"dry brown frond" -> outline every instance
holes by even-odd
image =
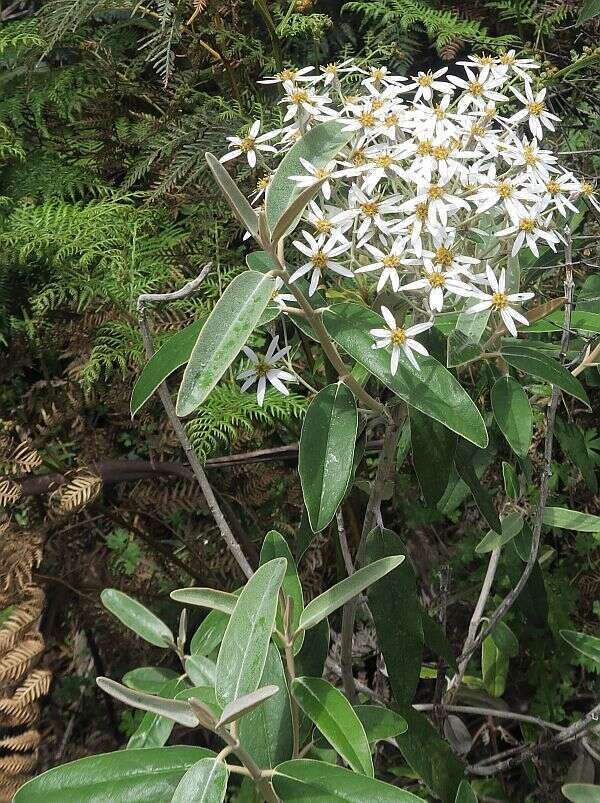
[[[44,643],[41,634],[36,633],[25,640],[16,648],[0,658],[0,683],[5,684],[9,682],[16,682],[25,675],[39,659],[43,651]],[[4,701],[0,701],[0,711]]]
[[[30,629],[38,622],[42,612],[45,597],[43,591],[34,585],[23,590],[23,600],[13,606],[9,616],[0,627],[0,656],[4,654],[23,638]]]
[[[7,593],[19,591],[25,587],[31,585],[33,569],[40,565],[42,554],[43,539],[40,534],[15,530],[4,536],[0,551],[0,591]]]
[[[8,478],[0,480],[0,506],[6,507],[16,502],[21,497],[21,488],[19,484]]]
[[[102,486],[102,479],[86,469],[81,469],[74,474],[68,483],[61,486],[53,492],[50,498],[51,511],[56,515],[64,515],[81,509],[91,502],[98,495]]]
[[[35,768],[38,760],[38,755],[36,751],[30,754],[10,754],[0,758],[0,772],[11,775],[15,775],[28,772]]]
[[[30,729],[16,735],[7,737],[0,739],[0,748],[16,752],[28,752],[33,750],[37,750],[41,741],[41,736],[38,730],[34,729]]]

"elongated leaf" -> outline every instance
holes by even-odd
[[[160,667],[151,667],[139,667],[127,673],[123,676],[122,681],[126,686],[135,690],[154,694],[158,694],[165,684],[177,677],[177,673],[171,669]]]
[[[240,594],[236,607],[230,618],[219,652],[217,663],[217,675],[215,688],[217,699],[221,705],[225,706],[242,696],[251,693],[258,688],[265,665],[270,638],[273,630],[278,600],[278,593],[282,583],[287,564],[286,559],[278,558],[261,566],[250,579]]]
[[[185,774],[179,783],[172,798],[170,803],[222,803],[225,799],[229,773],[226,764],[222,761],[210,758],[204,758],[192,766]]]
[[[600,786],[591,784],[581,783],[570,783],[562,786],[562,793],[566,799],[572,803],[600,803]]]
[[[303,611],[300,621],[300,628],[307,630],[313,627],[325,618],[332,612],[340,607],[398,566],[404,559],[403,554],[378,560],[358,570],[351,576],[346,578],[310,602]]]
[[[581,25],[587,22],[600,14],[600,0],[585,0],[580,10],[576,24]]]
[[[174,720],[153,713],[146,712],[140,724],[127,743],[127,749],[161,747],[165,745],[174,727]],[[173,699],[177,693],[186,685],[182,678],[176,678],[164,684],[157,695],[169,699]]]
[[[514,500],[518,500],[520,495],[519,483],[516,471],[512,464],[502,461],[502,472],[505,491],[510,498]]]
[[[509,365],[531,375],[553,384],[589,405],[587,393],[577,378],[573,375],[558,362],[542,351],[530,345],[525,345],[520,342],[516,344],[506,344],[502,346],[501,351],[502,356]]]
[[[176,413],[181,416],[189,415],[204,401],[238,354],[255,327],[271,298],[275,285],[274,279],[254,271],[246,271],[234,278],[224,291],[202,328],[185,369],[177,400]]]
[[[299,447],[299,472],[311,529],[315,532],[323,530],[332,520],[346,493],[352,472],[354,449],[358,425],[358,414],[354,394],[343,384],[337,383],[328,386],[319,392],[310,403],[303,424]]]
[[[188,704],[184,701],[164,699],[158,696],[136,691],[105,677],[96,677],[96,683],[101,689],[116,699],[133,707],[161,715],[187,727],[192,728],[197,727],[199,723],[198,719]]]
[[[343,131],[341,122],[329,121],[317,125],[296,142],[281,161],[267,189],[265,200],[265,206],[269,230],[274,231],[279,220],[295,199],[301,194],[302,190],[289,176],[302,175],[308,173],[300,161],[301,157],[308,161],[317,169],[323,169],[352,138],[353,132]],[[294,229],[297,221],[290,221],[289,229]]]
[[[198,627],[190,643],[190,651],[192,655],[201,655],[208,656],[220,645],[230,617],[226,614],[220,611],[212,610],[205,618]]]
[[[283,594],[290,598],[292,606],[291,627],[291,633],[297,629],[304,604],[303,592],[296,565],[292,554],[286,541],[282,535],[276,531],[272,530],[267,533],[261,549],[260,560],[261,565],[276,558],[286,558],[287,566],[282,585]],[[281,612],[278,607],[276,618],[276,627],[280,632],[284,632],[283,619]],[[300,650],[303,640],[303,631],[294,642],[294,652],[296,653]]]
[[[214,686],[216,678],[216,667],[215,662],[205,656],[196,654],[185,659],[185,670],[194,686]]]
[[[279,219],[272,232],[272,242],[276,243],[296,226],[305,208],[308,204],[316,195],[319,191],[323,181],[316,182],[311,186],[305,188],[294,199]]]
[[[285,803],[421,803],[423,799],[391,785],[335,765],[313,760],[302,759],[284,762],[276,767],[276,771],[272,780],[276,792]]]
[[[454,672],[458,672],[458,666],[452,647],[438,621],[429,616],[426,611],[421,609],[421,619],[423,631],[424,641],[428,648],[446,663]]]
[[[396,713],[379,705],[357,705],[354,709],[365,731],[369,745],[378,741],[392,738],[406,731],[408,727],[406,720]]]
[[[428,506],[435,507],[443,495],[448,483],[453,464],[453,459],[456,446],[456,435],[445,426],[412,408],[410,412],[410,429],[414,468],[425,500]]]
[[[145,365],[133,388],[130,405],[131,417],[135,415],[152,395],[161,383],[174,371],[188,361],[194,345],[206,318],[203,316],[169,338]]]
[[[291,691],[301,708],[310,718],[336,751],[354,771],[373,777],[374,772],[370,747],[363,727],[357,715],[348,701],[341,692],[325,680],[320,678],[300,677],[293,681]]]
[[[548,612],[548,603],[543,574],[538,560],[534,566],[532,573],[516,601],[515,606],[527,622],[539,628],[547,628]],[[526,522],[522,531],[515,539],[508,543],[503,551],[504,562],[509,579],[513,587],[517,584],[523,572],[525,562],[517,550],[517,542],[520,538],[523,542],[527,542],[527,555],[530,551],[531,530]]]
[[[212,153],[206,153],[205,156],[207,163],[224,196],[237,219],[246,230],[256,239],[258,232],[258,220],[256,212],[254,211],[245,197],[240,191],[225,168],[220,163]]]
[[[222,713],[222,707],[218,704],[213,686],[203,686],[198,687],[186,688],[177,694],[175,699],[187,702],[191,700],[199,702],[212,716],[217,722]]]
[[[498,378],[491,391],[491,403],[495,419],[500,429],[514,452],[520,456],[525,456],[531,444],[533,425],[532,411],[526,393],[518,382],[508,376]]]
[[[232,614],[237,602],[237,597],[233,594],[213,589],[196,587],[189,587],[172,591],[170,595],[173,600],[186,604],[214,609],[222,612],[228,615]]]
[[[349,354],[409,405],[424,413],[478,446],[485,447],[488,442],[488,435],[479,410],[460,384],[446,368],[434,358],[416,355],[420,370],[416,371],[405,357],[401,357],[396,375],[392,376],[389,369],[390,355],[385,349],[372,349],[374,341],[368,330],[382,327],[383,319],[377,314],[354,303],[335,304],[324,314],[323,321],[333,339]]]
[[[504,621],[500,620],[496,625],[490,635],[490,637],[494,642],[497,648],[506,655],[511,658],[516,656],[519,651],[519,644],[517,639],[512,631]]]
[[[101,600],[104,606],[126,626],[146,641],[158,647],[167,649],[174,641],[172,632],[166,624],[142,604],[122,592],[115,589],[104,589],[101,594]]]
[[[329,648],[330,633],[328,621],[326,617],[315,626],[305,632],[305,636],[302,648],[296,657],[295,662],[297,675],[301,675],[317,677],[322,677]]]
[[[560,635],[567,643],[587,657],[600,663],[600,638],[598,637],[570,630],[561,630]]]
[[[238,725],[240,742],[260,767],[273,768],[279,763],[292,757],[293,741],[291,722],[291,706],[288,688],[280,652],[272,642],[268,648],[267,658],[260,683],[262,687],[272,684],[279,687],[279,691],[256,708],[248,713],[240,720]]]
[[[275,695],[279,691],[279,687],[274,685],[269,685],[258,689],[235,700],[224,707],[221,717],[218,723],[219,727],[229,724],[239,719],[267,700]]]
[[[483,554],[494,550],[501,547],[520,533],[523,527],[523,517],[517,513],[512,513],[501,520],[501,534],[491,529],[479,543],[474,550],[479,554]]]
[[[571,328],[583,331],[596,333],[600,332],[600,313],[595,312],[584,309],[577,309],[572,312],[571,321]],[[560,312],[556,312],[548,316],[529,327],[528,334],[532,332],[538,333],[545,332],[561,332],[564,325],[564,313]],[[597,302],[591,302],[597,304]]]
[[[468,486],[471,493],[480,512],[487,522],[490,527],[496,532],[500,534],[502,531],[500,520],[494,506],[493,499],[488,490],[484,488],[476,474],[473,461],[473,449],[463,441],[458,443],[454,461],[456,470],[461,478]]]
[[[14,798],[15,803],[106,803],[110,801],[143,801],[147,803],[164,803],[169,800],[183,775],[193,764],[205,757],[214,757],[214,752],[200,747],[178,746],[112,752],[83,758],[54,768],[34,778],[19,789]]]
[[[477,797],[474,792],[471,786],[467,780],[463,780],[460,785],[457,794],[456,798],[455,803],[478,803]]]
[[[507,655],[499,650],[492,638],[489,636],[482,642],[482,654],[481,658],[482,668],[482,674],[485,687],[489,694],[493,697],[500,697],[504,694],[509,666],[509,659]]]
[[[557,507],[546,507],[543,514],[543,521],[544,525],[581,532],[600,532],[600,516],[579,512]]]
[[[369,606],[373,616],[378,638],[385,661],[391,688],[398,703],[411,703],[419,681],[424,641],[420,605],[417,597],[415,573],[410,560],[406,559],[402,564],[368,589]],[[406,546],[394,532],[377,528],[368,534],[366,545],[366,560],[372,561],[399,554],[406,554]]]

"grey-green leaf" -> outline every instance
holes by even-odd
[[[585,513],[557,507],[545,507],[543,515],[543,522],[545,525],[574,531],[596,533],[600,532],[600,516]]]
[[[123,676],[122,681],[126,686],[135,690],[154,694],[158,694],[163,687],[167,682],[178,677],[176,672],[168,668],[148,666],[149,667],[140,667],[130,671]]]
[[[460,785],[456,796],[455,803],[478,803],[477,797],[471,786],[467,780],[463,780]]]
[[[531,408],[527,395],[520,384],[508,375],[497,379],[491,391],[491,404],[495,419],[502,433],[515,453],[520,456],[525,456],[531,444],[533,425],[533,420]]]
[[[351,576],[346,578],[310,602],[303,611],[300,621],[300,628],[307,630],[313,627],[325,618],[332,612],[340,607],[398,566],[404,559],[403,554],[378,560],[358,570]]]
[[[410,414],[410,430],[414,469],[425,500],[428,506],[435,507],[442,497],[448,484],[453,464],[453,459],[456,446],[456,435],[445,426],[411,407]]]
[[[220,803],[224,801],[227,787],[229,772],[225,763],[219,760],[208,758],[204,758],[192,766],[184,775],[178,785],[170,803]]]
[[[509,657],[503,651],[499,650],[494,640],[489,636],[482,642],[482,651],[481,660],[483,681],[486,689],[492,697],[500,697],[504,694],[509,666]]]
[[[104,606],[126,626],[146,641],[158,647],[168,648],[174,641],[172,632],[164,622],[138,601],[115,589],[104,589],[101,594],[101,600]]]
[[[595,636],[582,633],[570,630],[561,630],[560,635],[567,643],[587,657],[595,661],[600,663],[600,638]]]
[[[174,727],[174,721],[155,713],[146,712],[140,724],[127,743],[127,749],[161,747],[165,745]],[[171,700],[185,684],[183,678],[176,678],[164,683],[157,695]]]
[[[510,628],[504,621],[500,620],[496,625],[490,636],[498,649],[510,658],[516,657],[519,651],[519,642]]]
[[[562,786],[562,793],[566,799],[572,803],[600,803],[600,786],[591,784],[579,783],[570,783]]]
[[[136,708],[158,714],[190,728],[196,728],[199,723],[198,719],[187,702],[175,700],[169,700],[142,692],[138,692],[105,677],[98,677],[95,682],[102,690],[118,700]]]
[[[185,670],[191,681],[194,686],[214,686],[216,678],[216,666],[214,661],[205,656],[197,654],[192,655],[185,659]]]
[[[589,400],[586,392],[579,380],[558,362],[535,346],[520,341],[516,343],[508,343],[502,346],[501,351],[502,356],[509,365],[531,375],[556,385],[564,391],[577,398],[589,405]]]
[[[305,416],[299,446],[299,471],[303,493],[311,528],[315,533],[323,530],[332,520],[346,493],[352,473],[354,450],[358,425],[358,415],[356,401],[353,394],[344,384],[337,383],[328,386],[319,392],[311,402]]]
[[[260,688],[235,700],[224,707],[221,717],[216,726],[221,727],[227,725],[239,719],[270,698],[276,695],[279,691],[279,687],[275,685],[269,685]]]
[[[365,731],[357,715],[344,695],[323,678],[300,677],[293,680],[291,691],[301,708],[310,718],[336,751],[354,771],[373,777],[374,773],[370,747]]]
[[[198,654],[208,656],[220,645],[230,617],[226,614],[217,610],[211,610],[210,612],[200,624],[194,634],[190,643],[190,651],[192,655]]]
[[[259,321],[271,298],[275,285],[274,279],[267,275],[254,271],[245,271],[232,280],[213,309],[199,335],[186,367],[178,395],[176,408],[178,416],[186,416],[193,412],[208,396],[240,351]]]
[[[237,597],[233,594],[209,588],[192,587],[173,590],[170,595],[173,600],[186,604],[214,609],[230,615],[233,611],[237,602]]]
[[[524,520],[520,514],[514,512],[501,519],[501,534],[491,529],[479,543],[474,550],[479,554],[490,552],[501,547],[509,541],[516,537],[522,531]]]
[[[243,695],[251,693],[258,688],[266,661],[268,647],[274,625],[279,592],[288,562],[283,558],[277,558],[261,566],[249,580],[241,592],[235,610],[231,616],[220,647],[217,663],[217,675],[215,688],[217,699],[221,705],[225,706]]]
[[[291,623],[291,632],[295,632],[298,626],[301,614],[304,607],[304,602],[302,586],[298,574],[297,567],[290,549],[284,537],[276,531],[272,530],[267,533],[263,542],[260,555],[260,565],[276,558],[284,558],[288,561],[282,585],[283,594],[291,600],[292,610]],[[276,619],[276,627],[283,633],[283,618],[278,607]],[[298,652],[302,645],[304,633],[300,633],[294,644],[294,653]]]
[[[207,163],[224,196],[241,225],[257,240],[258,230],[258,220],[256,212],[253,210],[246,198],[241,192],[226,170],[212,153],[206,153],[205,156]]]
[[[378,741],[393,738],[407,730],[408,725],[405,719],[393,711],[380,705],[357,705],[354,709],[364,729],[369,743],[372,744]]]

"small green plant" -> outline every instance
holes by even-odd
[[[140,548],[136,543],[131,533],[121,528],[118,528],[106,536],[106,544],[113,554],[111,561],[113,568],[117,571],[129,576],[134,574],[139,564],[142,554]]]

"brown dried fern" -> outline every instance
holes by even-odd
[[[16,683],[31,669],[40,658],[44,648],[44,643],[41,634],[37,633],[28,637],[16,647],[1,658],[0,659],[0,686],[5,686],[10,683]],[[4,700],[0,700],[0,710],[3,710],[3,704]]]
[[[23,597],[22,601],[14,605],[10,615],[0,627],[0,656],[2,656],[27,634],[39,620],[42,613],[45,596],[42,590],[35,586],[29,586],[23,590]]]
[[[9,529],[7,534],[3,536],[2,546],[0,550],[0,592],[6,594],[17,593],[22,589],[31,585],[33,570],[39,566],[42,558],[42,552],[43,540],[41,536],[31,532]]]
[[[54,515],[61,516],[81,510],[96,498],[102,487],[102,479],[86,469],[80,469],[73,474],[67,483],[61,486],[53,492],[50,498],[50,510]]]
[[[30,729],[16,735],[7,737],[0,739],[0,748],[16,752],[29,752],[35,750],[39,747],[41,740],[41,735],[36,729]]]
[[[38,754],[36,750],[30,754],[24,754],[14,753],[0,758],[0,773],[5,773],[9,775],[15,775],[29,772],[35,768],[38,760]]]

